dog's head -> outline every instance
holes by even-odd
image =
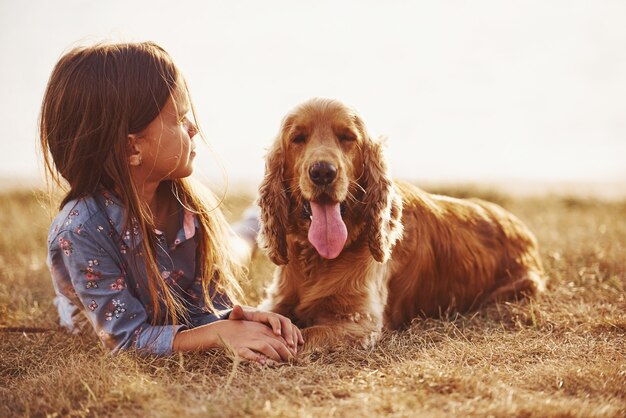
[[[402,203],[393,186],[384,156],[382,141],[370,138],[362,120],[355,110],[335,100],[323,99],[312,99],[297,107],[284,118],[279,134],[266,158],[266,173],[260,188],[259,202],[262,226],[259,241],[261,246],[267,248],[269,257],[276,264],[288,264],[286,236],[288,232],[305,234],[322,258],[335,259],[345,247],[363,235],[367,239],[372,256],[379,262],[386,261],[402,231],[401,219]]]

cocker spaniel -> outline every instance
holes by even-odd
[[[306,348],[333,347],[343,344],[370,347],[378,340],[382,328],[400,329],[418,316],[437,316],[450,311],[465,312],[491,301],[533,294],[545,288],[545,280],[535,238],[523,223],[498,205],[477,199],[460,199],[426,193],[413,185],[391,179],[383,151],[383,141],[370,137],[362,120],[355,110],[335,100],[312,99],[297,107],[283,119],[280,132],[266,158],[266,174],[260,187],[261,229],[258,241],[278,268],[261,308],[285,315],[304,330]]]

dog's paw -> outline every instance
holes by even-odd
[[[301,330],[306,344],[298,351],[304,355],[315,353],[326,353],[348,348],[370,349],[374,347],[380,338],[381,334],[381,330],[375,330],[359,329],[357,332],[353,329],[338,325],[329,326],[315,326]]]
[[[381,335],[381,331],[372,331],[372,332],[358,339],[355,345],[358,345],[360,348],[368,350],[374,348],[377,343],[380,339]]]

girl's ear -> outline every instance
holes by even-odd
[[[258,241],[261,248],[267,249],[268,256],[276,265],[288,264],[286,233],[286,229],[288,221],[289,201],[284,181],[284,154],[279,135],[266,157],[265,176],[260,186],[258,202],[261,212],[260,216],[261,226]]]
[[[128,162],[131,167],[137,167],[141,165],[142,161],[141,150],[137,143],[137,135],[133,134],[128,134]]]
[[[402,236],[403,226],[401,222],[402,210],[402,199],[396,190],[389,172],[384,154],[384,144],[382,140],[375,140],[366,135],[361,148],[364,166],[363,185],[365,192],[364,202],[365,206],[365,218],[368,225],[368,242],[371,254],[377,262],[386,262],[389,258],[397,240]]]

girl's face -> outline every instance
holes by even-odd
[[[131,139],[134,143],[134,152],[140,152],[140,164],[134,167],[142,172],[145,181],[158,181],[182,178],[189,176],[193,170],[193,160],[195,156],[193,138],[198,132],[196,125],[187,116],[190,111],[190,104],[185,89],[179,86],[163,107],[160,113],[143,131],[136,135],[131,135]]]

